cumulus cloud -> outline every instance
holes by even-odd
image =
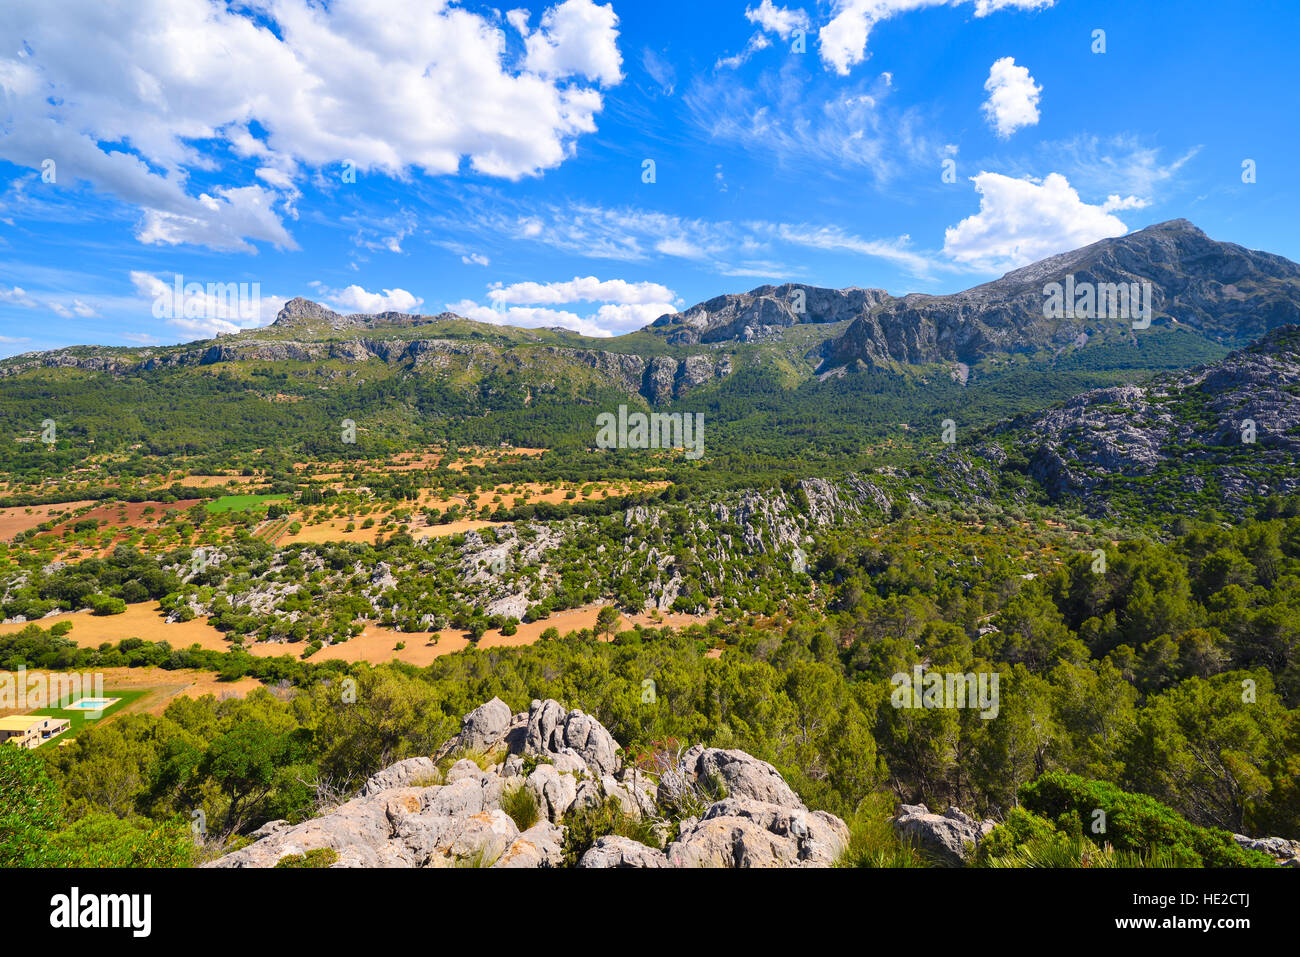
[[[576,138],[592,131],[603,103],[595,84],[611,85],[622,79],[613,7],[586,0],[568,0],[545,11],[522,56],[512,56],[505,31],[491,13],[478,14],[445,0],[261,0],[247,5],[205,0],[137,0],[111,8],[113,44],[103,43],[108,14],[102,0],[67,0],[57,5],[31,2],[7,4],[0,32],[0,158],[36,170],[46,158],[55,160],[60,183],[85,182],[142,210],[137,235],[143,242],[253,251],[258,241],[295,249],[283,220],[293,217],[301,166],[323,169],[350,162],[361,173],[455,175],[465,162],[478,173],[513,180],[553,168],[571,156]],[[193,189],[191,172],[204,172],[206,188]]]
[[[1112,196],[1100,206],[1085,204],[1063,175],[1054,172],[1043,179],[1017,179],[996,173],[982,172],[971,179],[980,195],[980,211],[945,231],[944,252],[957,262],[984,271],[1008,270],[1104,239],[1124,235],[1129,228],[1114,214],[1116,210],[1141,208],[1145,203],[1133,197]]]
[[[847,75],[853,66],[866,59],[868,42],[871,32],[877,24],[899,14],[934,6],[962,6],[970,0],[835,0],[832,18],[819,32],[821,58],[828,67],[843,75]],[[1032,10],[1052,6],[1055,0],[974,0],[974,16],[981,17],[1005,9]]]
[[[777,6],[770,0],[763,0],[757,8],[746,8],[745,15],[747,20],[760,26],[765,30],[776,34],[783,39],[789,39],[795,30],[807,31],[810,26],[809,16],[802,8],[790,9]]]
[[[262,294],[260,283],[240,282],[236,280],[199,282],[176,276],[166,279],[145,271],[130,271],[129,276],[138,298],[148,300],[153,315],[188,333],[209,336],[265,325],[272,321],[286,301],[284,297]]]
[[[514,306],[506,309],[494,309],[480,304],[473,300],[467,299],[447,304],[447,310],[467,318],[480,322],[529,328],[564,328],[591,337],[607,337],[612,334],[595,321],[584,318],[572,312],[547,308]]]
[[[631,283],[621,279],[599,280],[595,275],[568,281],[546,283],[526,282],[495,288],[489,291],[488,297],[494,304],[530,304],[549,305],[582,301],[603,302],[631,305],[670,301],[675,294],[665,286],[650,282]]]
[[[353,284],[340,291],[332,291],[322,288],[320,293],[331,304],[343,310],[359,313],[374,314],[388,312],[417,313],[424,300],[401,288],[383,289],[381,294],[369,292],[359,285]]]
[[[984,86],[989,95],[982,108],[988,121],[999,137],[1006,138],[1020,128],[1036,125],[1039,120],[1038,102],[1042,89],[1034,80],[1027,68],[1016,64],[1012,56],[999,59],[992,64],[989,76]]]
[[[447,305],[449,310],[480,321],[529,327],[564,327],[590,336],[610,336],[639,329],[663,314],[675,311],[674,302],[677,297],[671,289],[654,282],[630,282],[621,279],[601,280],[593,275],[565,281],[517,283],[490,287],[487,294],[490,307],[469,299]],[[601,303],[594,313],[580,315],[574,311],[551,308],[580,302]]]
[[[599,6],[588,0],[566,0],[544,13],[539,30],[531,34],[526,33],[526,20],[520,18],[513,23],[526,38],[525,68],[543,77],[564,77],[580,75],[607,85],[614,85],[622,80],[622,59],[616,44],[618,19],[611,4]]]

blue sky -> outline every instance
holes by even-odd
[[[258,0],[243,4],[201,0],[0,0],[0,355],[81,343],[140,345],[185,341],[272,321],[283,300],[302,294],[343,311],[455,311],[478,319],[618,335],[711,296],[779,281],[940,293],[965,288],[1038,258],[1170,218],[1187,217],[1212,236],[1300,259],[1296,180],[1299,19],[1293,2],[1129,4],[1034,0],[830,0],[815,3],[570,1],[500,6],[420,0]],[[178,274],[187,283],[258,283],[257,311],[241,314],[197,298],[174,312],[168,294]],[[1244,161],[1254,160],[1255,182],[1242,182]]]

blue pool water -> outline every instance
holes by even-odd
[[[72,704],[68,705],[67,710],[99,711],[121,699],[103,698],[83,698]]]

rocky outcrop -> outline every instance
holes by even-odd
[[[1208,472],[1217,484],[1216,503],[1232,507],[1257,495],[1286,494],[1300,490],[1295,464],[1300,457],[1300,327],[1286,325],[1258,342],[1221,360],[1183,373],[1162,376],[1143,386],[1120,386],[1090,391],[1042,413],[1013,422],[1004,429],[1025,452],[1031,476],[1055,499],[1078,497],[1092,513],[1105,514],[1110,509],[1114,482],[1130,483],[1135,476],[1169,483],[1173,491],[1199,493],[1205,489]]]
[[[956,808],[950,808],[942,814],[931,813],[925,805],[900,805],[892,825],[901,839],[912,842],[924,853],[943,863],[954,865],[964,864],[974,849],[993,829],[997,823],[991,820],[977,821]]]
[[[1245,835],[1233,834],[1233,840],[1241,847],[1267,854],[1275,860],[1279,866],[1290,868],[1300,868],[1300,841],[1279,837],[1252,838]]]
[[[1278,256],[1212,240],[1187,220],[1173,220],[1042,260],[1009,273],[997,280],[951,295],[908,294],[856,318],[843,334],[814,350],[819,372],[856,363],[885,367],[898,362],[911,364],[952,363],[958,371],[992,355],[1085,347],[1102,329],[1133,342],[1131,319],[1051,316],[1045,311],[1046,285],[1073,276],[1076,284],[1151,284],[1151,329],[1180,327],[1219,342],[1244,344],[1281,325],[1300,322],[1300,265]]]
[[[778,337],[784,328],[803,323],[828,323],[857,318],[890,299],[888,293],[880,289],[832,289],[789,283],[777,286],[765,285],[746,293],[721,295],[691,307],[683,312],[661,316],[650,325],[650,331],[663,334],[671,344],[716,343],[726,341],[751,342]]]
[[[824,867],[833,865],[847,846],[850,835],[844,822],[825,812],[808,810],[773,767],[741,751],[695,746],[658,780],[636,768],[619,769],[619,746],[598,720],[550,699],[533,701],[528,711],[515,714],[496,697],[463,717],[461,729],[440,752],[441,761],[415,756],[372,775],[357,797],[314,819],[297,824],[274,820],[253,832],[255,842],[204,866],[214,867],[273,867],[282,859],[326,847],[336,852],[334,867],[446,867],[555,868],[566,862],[567,822],[572,815],[615,801],[626,817],[665,839],[673,829],[678,835],[665,849],[611,833],[597,838],[576,860],[580,868],[756,867]],[[520,789],[532,797],[540,819],[523,831],[505,808],[514,806]],[[501,759],[483,769],[478,762],[493,753]],[[467,751],[480,757],[454,759]]]

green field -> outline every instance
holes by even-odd
[[[242,495],[229,495],[218,498],[206,504],[207,511],[211,513],[218,513],[253,510],[269,503],[287,500],[288,496],[281,494],[246,494]]]
[[[76,710],[69,710],[57,707],[50,707],[30,712],[36,715],[61,717],[70,720],[70,727],[67,732],[44,743],[40,747],[58,746],[61,742],[70,740],[76,736],[87,722],[87,712]],[[108,688],[101,697],[121,699],[107,708],[92,723],[102,721],[145,694],[145,690],[134,690],[118,691]],[[98,697],[87,693],[87,697]]]

